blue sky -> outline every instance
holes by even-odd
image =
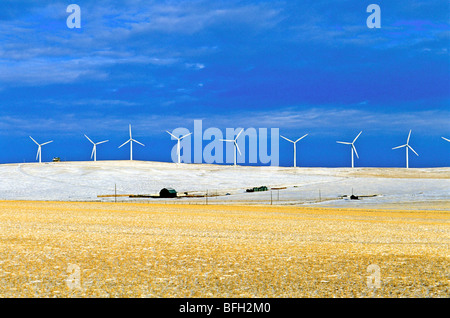
[[[354,165],[372,167],[405,166],[404,150],[391,150],[396,146],[404,144],[411,128],[411,144],[421,157],[410,156],[410,167],[450,166],[450,144],[440,137],[450,138],[450,6],[448,1],[368,1],[352,0],[332,1],[144,1],[134,0],[112,1],[2,1],[0,17],[0,163],[35,162],[36,147],[28,135],[41,142],[55,140],[43,148],[42,159],[49,162],[55,155],[65,160],[90,160],[91,146],[83,134],[97,141],[107,139],[111,141],[98,147],[97,160],[129,159],[128,147],[116,148],[128,139],[128,124],[132,124],[134,137],[147,147],[134,146],[134,160],[171,161],[170,153],[175,143],[165,131],[181,127],[193,130],[194,119],[202,119],[204,127],[231,128],[280,128],[280,134],[293,139],[309,134],[298,146],[298,166],[350,166],[350,150],[336,141],[351,141],[362,130],[356,145],[360,157]],[[70,29],[66,27],[67,5],[75,3],[81,7],[81,29]],[[366,7],[374,2],[381,7],[381,29],[368,29]],[[280,166],[292,165],[292,145],[280,139]]]

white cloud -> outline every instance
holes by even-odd
[[[43,134],[73,135],[88,132],[106,135],[113,135],[125,131],[130,122],[141,136],[153,136],[158,135],[165,130],[180,127],[191,129],[195,120],[199,119],[203,120],[203,128],[216,127],[221,129],[241,127],[268,128],[279,128],[285,132],[298,132],[305,133],[312,132],[326,136],[340,134],[344,131],[370,131],[374,134],[405,134],[411,129],[416,132],[427,135],[441,135],[450,134],[448,123],[450,119],[450,111],[408,111],[391,114],[367,110],[351,109],[331,109],[311,108],[306,110],[296,111],[290,108],[278,111],[252,112],[246,112],[209,115],[205,114],[183,114],[177,115],[165,114],[131,114],[125,118],[113,114],[103,113],[100,117],[89,114],[79,113],[75,114],[67,113],[51,117],[35,115],[25,117],[18,115],[0,117],[0,131],[3,135],[13,133],[14,135]],[[122,101],[107,101],[85,100],[86,103],[118,103],[122,105]]]
[[[108,74],[92,67],[97,64],[91,60],[82,59],[66,60],[33,59],[29,61],[0,61],[0,82],[24,85],[43,85],[57,83],[70,83],[80,79],[88,77],[95,80],[108,78]]]
[[[185,63],[186,68],[191,69],[195,69],[200,70],[205,68],[205,65],[201,63]]]
[[[237,114],[228,114],[225,116],[216,115],[208,118],[207,121],[213,125],[220,127],[235,127],[239,126],[250,127],[282,128],[288,130],[299,130],[303,131],[308,129],[325,134],[333,134],[337,131],[352,129],[369,130],[376,132],[381,132],[385,131],[394,132],[408,131],[412,129],[426,133],[441,133],[449,130],[448,123],[450,120],[450,111],[436,110],[425,111],[381,112],[351,108],[328,108],[311,108],[303,110],[284,109],[273,111],[252,112],[248,111]]]

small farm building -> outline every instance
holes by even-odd
[[[163,198],[173,198],[177,197],[177,193],[175,189],[171,188],[163,188],[160,192],[160,197]]]

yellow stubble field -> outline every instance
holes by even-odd
[[[426,210],[380,210],[261,206],[183,205],[127,203],[0,201],[0,297],[223,297],[230,298],[255,297],[450,297],[450,262],[450,212]]]

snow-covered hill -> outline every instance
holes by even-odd
[[[231,202],[267,204],[306,204],[339,206],[346,205],[377,205],[389,203],[439,202],[450,210],[450,168],[405,169],[401,168],[316,168],[256,167],[197,164],[182,164],[136,161],[98,161],[96,162],[69,162],[8,164],[0,165],[0,199],[13,200],[76,200],[87,201],[91,200],[112,201],[113,197],[97,197],[104,195],[114,195],[116,186],[118,195],[157,195],[162,188],[171,187],[177,190],[180,195],[200,195],[209,194],[208,203]],[[207,199],[200,197],[174,199],[180,202],[200,203]],[[248,193],[245,189],[266,186],[273,191]],[[158,202],[163,199],[139,199],[120,196],[118,200],[130,200]],[[345,195],[350,196],[353,192],[360,200],[349,200]]]

